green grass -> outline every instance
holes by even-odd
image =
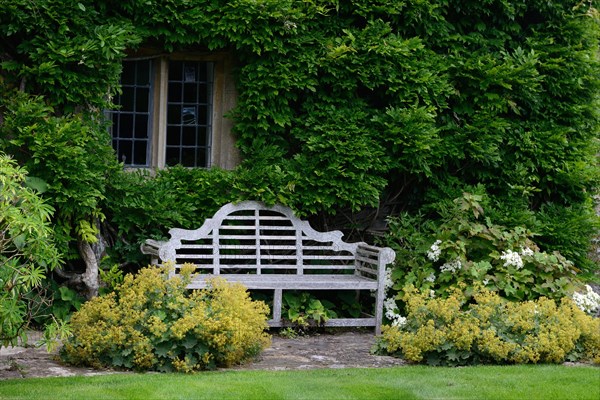
[[[141,399],[145,400],[160,399],[311,399],[500,399],[552,400],[559,399],[600,399],[600,367],[543,366],[488,366],[453,368],[438,368],[417,366],[375,369],[331,369],[300,371],[237,371],[207,372],[190,375],[174,374],[118,374],[84,377],[15,379],[0,381],[0,399],[87,399]]]

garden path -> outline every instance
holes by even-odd
[[[238,370],[294,370],[324,368],[372,368],[396,366],[405,364],[402,360],[387,356],[377,356],[370,353],[371,348],[375,342],[375,337],[371,330],[357,330],[343,331],[339,330],[328,333],[318,333],[292,338],[273,336],[272,345],[262,353],[258,359],[244,365],[232,368]],[[56,353],[48,353],[44,348],[27,347],[0,348],[0,379],[67,376],[83,375],[88,376],[112,373],[124,373],[111,370],[96,370],[88,368],[78,368],[67,366],[56,360]],[[29,341],[34,344],[37,335],[32,335]]]

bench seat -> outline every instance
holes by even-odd
[[[285,275],[263,274],[259,275],[253,274],[221,274],[220,276],[230,282],[241,283],[249,289],[262,289],[271,290],[292,288],[296,290],[377,290],[377,281],[362,276],[337,274],[333,275]],[[212,274],[197,274],[188,288],[193,289],[201,289],[206,287],[205,280],[215,276]]]

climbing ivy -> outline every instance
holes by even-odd
[[[600,69],[598,55],[599,16],[591,1],[491,0],[350,1],[320,0],[124,0],[118,1],[0,0],[2,95],[12,97],[15,89],[40,96],[56,118],[98,119],[118,87],[120,64],[128,49],[149,46],[167,51],[206,50],[230,51],[236,58],[237,107],[230,113],[244,162],[234,173],[227,196],[284,203],[307,215],[359,213],[371,207],[381,209],[379,216],[401,211],[431,215],[474,185],[481,185],[493,204],[494,220],[508,227],[525,226],[539,235],[536,242],[546,250],[559,249],[582,269],[593,269],[584,252],[597,225],[590,200],[598,185],[598,146]],[[93,208],[77,211],[81,216],[106,215],[102,201],[108,186],[92,185],[96,190],[87,203]],[[72,157],[83,159],[91,170],[104,169],[105,162],[84,152]],[[1,129],[4,138],[37,125],[32,120],[25,126]],[[99,155],[110,152],[108,140],[98,139]],[[37,150],[23,140],[18,150],[34,155]],[[354,217],[354,226],[365,230],[371,221]],[[41,170],[48,158],[37,156]],[[101,137],[100,123],[94,130]],[[56,199],[65,198],[59,190]],[[67,195],[74,202],[80,197]]]

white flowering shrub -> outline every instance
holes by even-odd
[[[458,285],[464,285],[468,294],[476,284],[482,284],[488,289],[496,292],[506,299],[519,301],[536,299],[542,297],[557,299],[570,295],[573,286],[578,283],[577,270],[573,264],[558,252],[550,253],[542,251],[532,239],[533,234],[524,227],[508,228],[498,225],[483,217],[484,211],[479,204],[480,196],[467,194],[455,201],[456,208],[449,218],[440,225],[423,225],[421,233],[416,228],[420,224],[414,219],[393,219],[389,221],[390,235],[386,245],[393,247],[398,253],[397,262],[390,278],[394,283],[388,297],[402,298],[406,285],[412,285],[424,293],[430,293],[430,297],[445,297]],[[386,316],[394,325],[404,311],[403,305],[390,302],[386,308]],[[574,296],[575,301],[589,308],[595,303],[591,302],[592,294]]]
[[[600,295],[594,292],[592,288],[588,285],[585,285],[585,293],[579,292],[574,292],[572,298],[577,307],[588,314],[595,314],[600,311]]]

